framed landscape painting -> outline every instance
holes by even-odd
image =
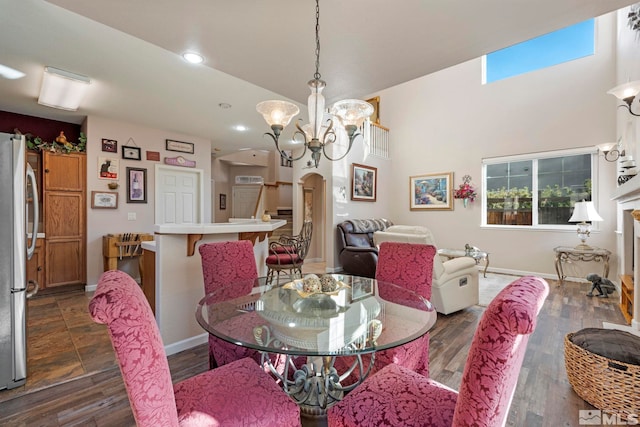
[[[377,181],[377,168],[354,163],[352,166],[352,189],[351,200],[358,201],[369,201],[374,202],[376,201]]]
[[[410,210],[453,210],[453,197],[451,184],[453,179],[453,172],[447,172],[449,173],[429,174],[410,177]]]

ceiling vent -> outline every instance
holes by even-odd
[[[264,183],[264,178],[260,176],[236,176],[235,181],[236,184],[246,184],[263,185]]]

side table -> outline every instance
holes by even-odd
[[[464,250],[450,249],[443,248],[445,249],[438,249],[437,254],[445,257],[449,259],[457,258],[462,257],[470,257],[474,259],[477,265],[483,259],[485,264],[484,268],[483,275],[486,279],[486,275],[489,263],[489,253],[485,251],[478,250],[474,250],[468,253]]]
[[[609,250],[600,248],[587,248],[587,249],[571,247],[565,247],[562,246],[554,248],[556,254],[555,261],[555,268],[561,285],[563,284],[566,277],[563,270],[563,263],[567,261],[602,262],[603,264],[603,273],[602,277],[608,278],[609,270],[609,261],[611,253]]]

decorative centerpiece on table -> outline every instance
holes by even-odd
[[[477,196],[477,194],[471,182],[472,178],[470,175],[464,175],[463,178],[463,183],[459,185],[459,187],[455,190],[454,194],[454,198],[463,200],[464,207],[467,207],[469,201],[473,202]]]

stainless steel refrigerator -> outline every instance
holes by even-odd
[[[37,283],[27,283],[26,274],[26,262],[31,256],[35,249],[39,216],[38,209],[38,194],[35,176],[32,169],[25,161],[25,136],[0,133],[0,389],[10,389],[24,384],[26,380],[26,299],[37,291]],[[29,215],[31,220],[26,220]]]

